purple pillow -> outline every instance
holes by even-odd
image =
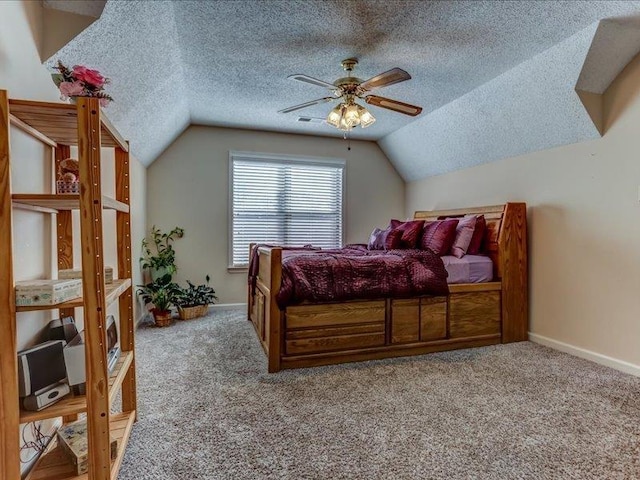
[[[418,248],[421,235],[424,224],[424,220],[416,220],[403,222],[401,221],[392,219],[390,223],[391,228],[402,231],[402,234],[399,248],[412,249]]]
[[[383,230],[379,228],[375,228],[371,234],[369,239],[368,248],[370,250],[385,250],[385,245],[386,239],[388,235],[391,230],[390,228]]]
[[[476,216],[471,216],[460,219],[456,228],[456,235],[453,243],[451,247],[451,254],[458,258],[462,258],[466,254],[472,239],[475,230],[476,220]]]
[[[425,222],[422,234],[422,238],[420,244],[420,248],[424,250],[429,249],[440,256],[448,254],[455,239],[456,233],[456,229],[459,219],[446,219],[444,220],[438,220],[429,222]]]

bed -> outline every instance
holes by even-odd
[[[248,315],[268,359],[268,372],[275,372],[286,369],[413,355],[527,340],[528,322],[526,205],[522,203],[508,203],[503,205],[439,211],[417,211],[413,218],[427,221],[469,215],[484,215],[486,226],[483,255],[461,261],[455,258],[442,258],[450,278],[448,292],[399,298],[386,297],[322,302],[309,302],[280,306],[277,298],[283,282],[282,262],[287,250],[280,247],[259,246],[255,248],[256,255],[255,270],[251,272],[248,296]]]

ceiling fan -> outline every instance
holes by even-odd
[[[356,99],[362,99],[368,104],[412,116],[418,116],[423,108],[409,104],[371,94],[372,90],[402,82],[412,78],[406,71],[399,68],[394,68],[364,81],[350,74],[358,63],[356,58],[342,60],[341,65],[347,73],[347,77],[342,77],[333,82],[333,84],[302,74],[290,75],[288,78],[326,88],[334,95],[324,97],[280,110],[278,113],[288,113],[319,104],[340,100],[339,104],[331,110],[326,119],[310,117],[300,117],[298,121],[309,122],[319,122],[326,123],[346,132],[359,125],[364,129],[375,122],[375,117],[364,107],[356,102]]]

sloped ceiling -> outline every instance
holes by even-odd
[[[133,151],[144,164],[149,164],[191,123],[321,135],[342,136],[330,126],[297,122],[297,114],[279,115],[278,109],[324,96],[324,89],[286,79],[289,74],[302,73],[331,82],[343,74],[339,61],[355,55],[360,61],[355,74],[363,79],[397,66],[410,72],[414,79],[379,90],[381,95],[423,106],[423,113],[415,118],[371,107],[379,122],[365,130],[355,129],[351,137],[377,141],[405,179],[411,180],[529,151],[599,136],[599,132],[574,91],[581,76],[587,92],[601,89],[616,68],[609,64],[627,62],[640,48],[632,34],[624,53],[614,62],[605,53],[613,48],[608,31],[598,29],[598,20],[613,19],[619,27],[633,31],[640,2],[633,1],[405,1],[374,0],[222,1],[107,2],[100,18],[48,61],[50,66],[58,59],[70,64],[82,63],[99,69],[113,80],[108,90],[117,99],[107,111],[111,119],[130,138]],[[304,115],[324,117],[331,106],[326,104],[299,111]],[[597,31],[602,40],[599,47],[591,51]],[[590,53],[594,60],[584,63]]]

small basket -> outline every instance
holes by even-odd
[[[56,183],[56,194],[80,194],[80,185],[78,181],[74,182],[67,182],[59,180]]]
[[[178,307],[179,318],[182,320],[188,320],[204,316],[208,313],[208,305],[201,305],[199,306],[187,307]]]

